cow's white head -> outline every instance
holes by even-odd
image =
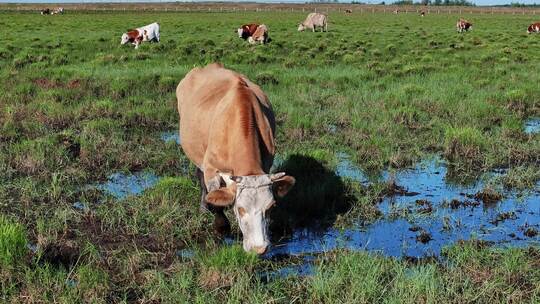
[[[242,38],[243,36],[244,29],[242,28],[238,28],[237,31],[239,38]]]
[[[303,23],[300,23],[298,27],[298,31],[304,31],[305,29],[305,27]]]
[[[210,192],[207,194],[206,199],[210,204],[217,206],[226,206],[233,205],[234,213],[236,217],[243,235],[243,247],[245,251],[253,251],[260,255],[267,251],[269,244],[267,229],[266,211],[270,209],[275,202],[275,197],[284,197],[295,184],[295,179],[283,173],[279,173],[267,175],[237,176],[232,176],[220,173],[219,178],[224,181],[226,186]]]
[[[122,45],[126,44],[129,40],[129,37],[127,33],[124,33],[121,37],[121,45]]]

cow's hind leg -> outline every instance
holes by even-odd
[[[206,196],[208,192],[204,180],[204,174],[198,167],[196,170],[196,174],[199,180],[200,184],[201,193],[200,206],[201,211],[210,211],[214,216],[213,228],[217,233],[221,235],[225,235],[230,233],[230,223],[227,218],[224,212],[224,207],[217,207],[210,204],[206,201]]]

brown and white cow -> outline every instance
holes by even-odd
[[[129,42],[135,45],[136,50],[143,41],[158,42],[160,41],[160,27],[159,23],[155,22],[154,23],[141,27],[134,29],[129,30],[121,36],[121,46]]]
[[[121,36],[121,45],[128,43],[135,45],[136,50],[142,42],[143,40],[143,33],[136,29],[134,29],[128,31]]]
[[[351,14],[352,12],[352,10],[350,9],[346,9],[345,12],[347,14]]]
[[[527,32],[528,34],[533,33],[540,33],[540,22],[537,22],[532,24],[528,27]]]
[[[255,32],[249,38],[248,36],[248,41],[250,44],[254,44],[259,43],[264,44],[268,42],[268,29],[266,25],[263,24],[258,26]]]
[[[275,202],[275,197],[283,197],[295,184],[295,179],[282,173],[269,174],[275,151],[274,133],[275,129],[275,119],[270,102],[259,86],[251,82],[245,76],[224,68],[221,64],[214,63],[202,68],[193,68],[179,84],[176,90],[180,120],[180,133],[182,149],[190,160],[197,166],[197,172],[201,185],[201,207],[209,210],[215,214],[214,228],[219,231],[226,231],[230,228],[229,223],[223,212],[225,207],[232,206],[243,235],[243,249],[261,254],[265,252],[269,245],[265,213]]]
[[[323,31],[327,32],[328,28],[328,18],[325,14],[317,13],[310,13],[302,23],[300,23],[298,27],[298,31],[303,31],[306,29],[310,29],[314,32],[315,32],[317,27],[321,27],[321,32]]]
[[[456,28],[459,33],[461,33],[468,30],[472,29],[472,23],[471,23],[464,19],[459,19],[456,25]]]
[[[40,12],[41,15],[47,15],[51,14],[51,12],[49,8],[44,8],[46,9],[42,9]]]
[[[245,24],[238,28],[237,31],[239,38],[246,40],[254,34],[259,26],[259,24],[253,23],[249,24]]]

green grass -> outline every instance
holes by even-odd
[[[15,264],[22,262],[27,252],[27,239],[26,232],[20,224],[13,222],[4,216],[0,214],[0,266],[5,267],[9,267]]]
[[[500,182],[508,188],[533,189],[539,179],[540,136],[523,134],[523,122],[529,117],[540,115],[540,93],[539,36],[524,34],[531,16],[513,15],[467,15],[475,25],[474,31],[460,35],[455,32],[456,15],[372,14],[330,15],[331,24],[329,33],[298,33],[295,26],[306,14],[286,12],[198,13],[70,13],[56,17],[13,12],[0,14],[11,30],[3,32],[0,52],[0,262],[11,266],[0,268],[0,302],[72,302],[255,303],[279,302],[332,303],[540,302],[539,249],[493,249],[466,243],[448,249],[446,261],[415,264],[363,252],[335,251],[316,257],[314,276],[280,278],[267,282],[258,274],[299,263],[293,256],[282,261],[261,260],[242,252],[238,246],[225,246],[211,233],[212,216],[199,211],[199,191],[193,167],[175,143],[164,143],[158,133],[177,129],[178,121],[174,91],[179,81],[191,69],[217,60],[260,84],[272,102],[276,114],[278,154],[290,162],[285,167],[295,174],[299,182],[287,199],[291,210],[280,223],[284,230],[304,225],[311,215],[326,220],[326,225],[344,227],[359,220],[370,222],[378,217],[376,202],[386,186],[379,184],[369,188],[333,175],[337,151],[350,154],[354,163],[374,173],[389,166],[399,168],[409,166],[432,153],[443,155],[461,175],[506,166],[511,172]],[[118,200],[85,186],[105,180],[112,172],[133,172],[145,169],[165,177],[142,195]],[[119,44],[120,36],[127,28],[160,21],[162,41],[158,44],[144,44],[137,50]],[[268,25],[272,42],[263,46],[250,46],[232,32],[241,24],[257,20]],[[181,249],[195,250],[195,257],[188,260],[175,255]],[[26,239],[40,247],[36,255],[27,255]],[[74,209],[71,204],[80,201],[91,207],[88,211]]]

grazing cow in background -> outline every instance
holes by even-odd
[[[153,23],[139,28],[130,30],[122,35],[121,40],[121,46],[129,42],[135,45],[136,50],[143,41],[149,41],[160,42],[160,32],[159,34],[160,27],[158,23]]]
[[[527,32],[528,34],[533,33],[540,33],[540,22],[537,22],[532,24],[528,27]]]
[[[456,27],[458,32],[461,33],[465,31],[472,29],[472,23],[471,23],[464,19],[461,19],[457,22]]]
[[[138,30],[134,29],[135,30],[130,30],[122,35],[121,40],[121,45],[123,45],[129,42],[130,43],[134,45],[136,50],[142,42],[143,40],[142,32],[141,34]]]
[[[397,9],[393,11],[394,14],[398,14],[399,12]]]
[[[195,68],[189,72],[179,84],[176,91],[180,121],[179,128],[182,149],[186,155],[196,166],[201,188],[201,208],[210,210],[215,215],[214,228],[219,232],[225,232],[231,229],[223,209],[231,205],[243,235],[243,250],[264,254],[269,245],[266,221],[266,212],[275,202],[275,197],[283,197],[295,184],[295,179],[282,173],[269,174],[275,151],[275,119],[270,102],[259,86],[251,82],[245,76],[224,68],[221,64],[214,63],[202,68]]]
[[[266,25],[263,24],[258,26],[255,32],[249,37],[248,38],[248,42],[251,44],[260,43],[265,45],[268,41],[268,29]]]
[[[64,12],[64,8],[62,7],[57,7],[59,8],[55,8],[51,13],[52,14],[63,14]]]
[[[302,23],[300,23],[298,27],[298,31],[303,31],[306,29],[310,29],[314,32],[315,32],[317,27],[321,27],[321,32],[323,31],[327,31],[327,26],[328,18],[325,14],[317,13],[310,13]]]
[[[424,17],[425,16],[425,12],[423,11],[421,11],[421,15],[420,13],[421,17]]]
[[[48,15],[52,12],[49,11],[51,10],[47,8],[46,9],[42,9],[40,12],[41,15]]]
[[[259,24],[253,23],[251,24],[245,24],[238,28],[237,31],[239,38],[246,40],[254,34],[259,26]]]
[[[350,14],[352,13],[352,10],[351,9],[347,9],[346,8],[345,13]]]

